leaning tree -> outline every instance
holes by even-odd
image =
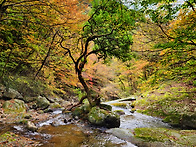
[[[128,9],[120,0],[116,1],[117,0],[93,0],[91,4],[91,8],[89,14],[89,19],[84,25],[79,37],[77,49],[79,48],[79,56],[75,56],[72,49],[66,45],[66,36],[63,35],[62,31],[63,30],[59,31],[60,41],[60,45],[69,55],[73,62],[75,66],[75,71],[77,75],[79,80],[83,87],[86,93],[86,96],[82,97],[79,104],[86,98],[91,106],[99,105],[98,97],[93,90],[89,87],[84,78],[82,73],[85,65],[87,62],[89,56],[94,54],[100,59],[104,59],[115,56],[116,57],[123,60],[130,59],[131,55],[130,48],[131,43],[132,45],[132,31],[135,25],[136,21],[135,19],[137,14],[136,11]],[[92,43],[94,47],[88,47]],[[72,37],[76,35],[75,33]]]

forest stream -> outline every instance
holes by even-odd
[[[13,132],[21,135],[36,141],[41,142],[41,146],[46,147],[54,146],[57,147],[77,147],[79,146],[84,147],[88,146],[97,147],[104,146],[111,147],[115,146],[124,147],[135,147],[135,145],[125,139],[120,139],[119,136],[117,137],[111,133],[111,129],[97,127],[91,126],[86,122],[78,119],[72,119],[71,114],[67,113],[68,114],[63,114],[61,109],[57,109],[51,113],[51,117],[46,121],[40,122],[35,125],[40,129],[36,132],[27,131],[23,125],[15,125],[9,128]],[[171,126],[165,123],[163,123],[161,119],[154,117],[141,114],[137,112],[131,113],[129,109],[120,107],[112,106],[113,111],[119,110],[124,112],[124,114],[120,116],[121,123],[119,129],[124,129],[147,128],[151,128],[155,127],[160,128],[170,128]],[[113,102],[108,102],[107,104],[111,103]]]
[[[196,0],[65,0],[0,0],[0,147],[33,147],[37,146],[48,147],[196,147],[196,22]],[[118,99],[129,96],[124,99]],[[106,100],[110,102],[101,102]]]

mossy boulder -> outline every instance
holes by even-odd
[[[138,128],[134,129],[134,134],[136,138],[140,138],[141,139],[145,142],[148,142],[152,144],[159,143],[166,146],[194,146],[196,145],[196,141],[195,139],[196,135],[196,131],[194,130],[176,130],[161,128]]]
[[[39,96],[38,95],[37,102],[37,107],[43,110],[44,109],[46,109],[50,104],[50,103],[45,97]]]
[[[185,116],[185,113],[182,117],[182,118],[181,122],[183,126],[192,128],[196,129],[196,113],[194,114],[189,114],[191,115],[186,114]]]
[[[84,115],[84,111],[83,111],[82,107],[78,107],[74,109],[72,113],[72,116],[75,118],[79,117],[77,118],[81,117],[80,118]]]
[[[26,112],[26,107],[24,101],[16,99],[11,99],[13,100],[5,101],[2,106],[4,110],[5,113],[15,113]]]
[[[165,117],[163,120],[163,122],[169,123],[171,125],[175,127],[180,127],[181,126],[180,123],[181,116],[177,114],[170,114],[170,115]]]
[[[115,128],[105,131],[108,133],[110,133],[116,136],[121,139],[128,141],[136,145],[136,146],[147,147],[190,147],[194,147],[196,144],[196,139],[195,141],[196,134],[196,130],[177,130],[162,128],[135,128],[134,130],[130,129],[120,128]]]
[[[100,108],[96,106],[97,107],[93,107],[89,113],[88,115],[88,119],[91,124],[105,127],[109,128],[113,128],[121,126],[120,125],[120,119],[119,115],[116,114],[110,111],[105,110]]]
[[[90,112],[91,108],[90,105],[82,105],[84,106],[77,107],[73,110],[72,115],[74,118],[78,118],[76,117],[81,118],[86,118],[86,115]]]
[[[171,114],[167,116],[162,120],[167,123],[168,123],[173,126],[176,127],[191,128],[195,129],[196,127],[196,114],[192,113],[188,114],[190,113],[185,113],[187,114],[181,114],[183,115],[177,114]]]

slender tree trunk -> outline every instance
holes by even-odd
[[[87,98],[90,105],[93,106],[93,100],[91,98],[90,92],[89,88],[84,80],[83,75],[82,77],[82,72],[80,71],[78,71],[78,78],[81,83],[82,84],[87,95],[86,94],[86,98]]]
[[[81,103],[82,105],[83,100],[87,98],[88,101],[91,107],[94,106],[93,101],[92,97],[91,99],[91,94],[90,90],[85,81],[82,75],[82,72],[80,70],[76,70],[79,72],[77,72],[78,78],[80,82],[84,88],[84,89],[86,93],[86,95],[82,97],[78,103],[74,105],[69,108],[68,107],[68,111],[72,110],[73,108],[80,105]]]
[[[57,34],[57,32],[54,33],[56,34],[54,34],[49,48],[47,54],[44,59],[41,66],[35,75],[34,79],[35,78],[36,78],[43,67],[47,59],[50,55],[51,49],[52,49],[52,45]]]

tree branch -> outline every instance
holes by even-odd
[[[64,40],[62,39],[60,43],[60,46],[64,49],[68,51],[66,52],[68,52],[70,57],[74,63],[76,63],[75,60],[72,55],[70,49],[63,46],[62,43]]]
[[[157,24],[161,30],[166,36],[168,39],[177,39],[167,34],[163,28],[160,24]],[[184,43],[189,45],[193,45],[196,46],[196,42],[195,44],[193,41],[189,42],[185,42],[179,39],[177,40],[181,43]]]
[[[188,1],[186,1],[190,7],[191,7],[194,12],[195,12],[195,9],[193,5]]]

